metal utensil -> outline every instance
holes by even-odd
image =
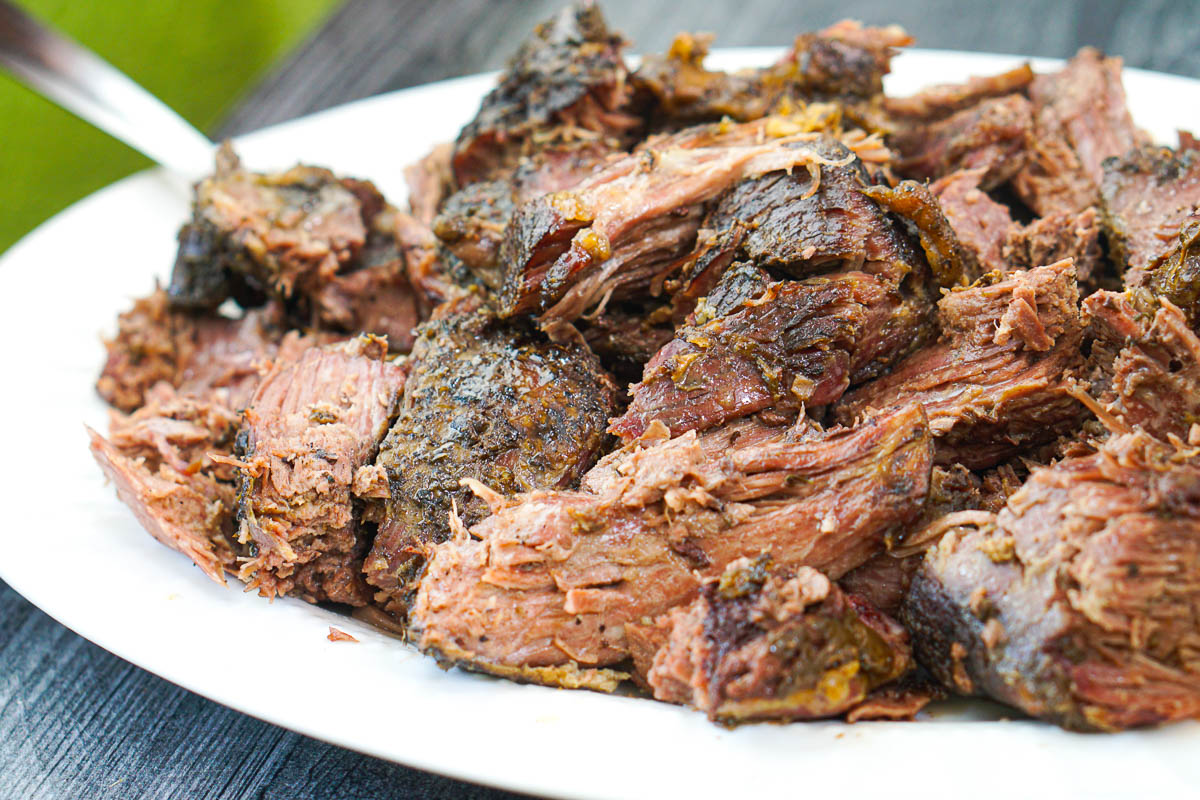
[[[0,0],[0,64],[7,68],[25,85],[183,177],[195,179],[211,171],[215,146],[208,138],[158,99],[91,51],[41,22],[8,0]]]

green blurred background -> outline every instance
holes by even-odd
[[[154,93],[200,129],[210,133],[228,109],[271,65],[316,28],[339,0],[17,0],[28,11],[67,32]],[[0,253],[41,222],[74,201],[119,178],[150,165],[147,159],[22,87],[0,71]]]

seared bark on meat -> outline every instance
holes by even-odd
[[[357,468],[370,463],[396,411],[406,367],[386,360],[386,341],[364,336],[341,345],[307,349],[297,360],[278,360],[258,387],[238,435],[238,540],[250,548],[252,557],[243,564],[238,575],[267,598],[290,593],[311,602],[328,601],[360,606],[368,602],[371,594],[362,577],[362,561],[370,542],[369,532],[360,524],[358,505],[351,492]]]
[[[713,37],[709,35],[678,34],[666,55],[648,55],[632,76],[632,85],[653,98],[651,117],[655,127],[679,126],[729,118],[743,122],[761,118],[783,108],[818,100],[838,99],[849,102],[870,99],[882,93],[882,78],[889,70],[895,48],[910,44],[912,40],[900,28],[862,28],[857,22],[843,21],[822,31],[799,35],[790,51],[779,62],[764,68],[733,73],[706,70],[703,64]]]
[[[805,423],[794,429],[772,428],[748,419],[698,437],[694,431],[668,441],[664,427],[656,426],[647,439],[607,457],[586,477],[582,492],[534,492],[509,500],[484,489],[494,512],[470,530],[458,524],[456,537],[435,549],[419,590],[412,617],[414,637],[422,649],[447,662],[533,681],[553,680],[538,670],[568,664],[603,668],[629,656],[625,624],[655,617],[694,597],[704,577],[717,577],[737,558],[768,552],[781,570],[810,566],[835,579],[881,550],[887,537],[903,530],[920,512],[927,489],[932,452],[923,412],[912,406],[875,417],[857,429],[820,431]]]
[[[1121,61],[1116,58],[1106,58],[1094,48],[1083,48],[1060,72],[1037,76],[1028,89],[1034,108],[1034,143],[1027,162],[1015,179],[1014,185],[1022,200],[1040,216],[1063,212],[1077,213],[1098,203],[1104,159],[1124,154],[1140,142],[1125,104],[1125,96],[1120,77]]]
[[[213,396],[216,401],[234,410],[240,410],[248,401],[258,381],[258,368],[275,354],[283,337],[282,316],[276,306],[249,312],[240,321],[216,316],[202,316],[172,310],[165,292],[159,289],[147,297],[136,300],[132,308],[118,317],[118,335],[105,342],[108,355],[96,388],[101,397],[121,411],[131,412],[142,406],[150,390],[159,382],[169,383],[187,394],[203,397]]]
[[[931,330],[925,303],[909,303],[890,283],[863,272],[849,272],[799,281],[771,282],[765,272],[743,263],[728,270],[709,299],[702,299],[688,323],[677,330],[674,339],[647,363],[641,382],[633,387],[630,409],[609,428],[626,442],[641,435],[656,420],[677,435],[689,430],[702,430],[769,408],[786,413],[833,403],[852,384],[874,377],[921,342],[923,332]]]
[[[1093,388],[1105,413],[1118,419],[1124,426],[1139,429],[1165,442],[1172,439],[1200,445],[1200,338],[1193,332],[1181,311],[1167,300],[1155,300],[1135,291],[1122,294],[1098,292],[1087,298],[1083,306],[1090,319],[1089,333],[1096,337],[1090,361],[1097,374],[1092,376]]]
[[[703,226],[727,237],[722,246],[733,248],[736,257],[754,262],[756,266],[782,270],[798,278],[845,266],[889,277],[896,285],[909,271],[918,273],[911,282],[920,285],[926,272],[919,253],[903,230],[890,220],[884,208],[863,194],[872,184],[862,161],[846,145],[826,135],[812,145],[818,156],[831,164],[821,166],[815,179],[808,171],[776,172],[739,182],[721,197]],[[684,273],[685,281],[694,280],[694,274]],[[732,235],[735,228],[742,228],[740,237]]]
[[[454,145],[452,168],[459,187],[494,178],[512,169],[528,145],[541,146],[554,135],[564,140],[599,137],[623,141],[643,122],[631,113],[627,70],[619,53],[625,44],[620,35],[609,31],[600,9],[589,0],[574,4],[538,26],[513,57],[495,89],[486,96],[475,118],[462,129]]]
[[[704,213],[704,204],[747,177],[804,166],[815,175],[824,164],[845,165],[853,159],[852,153],[837,161],[823,157],[813,143],[814,134],[799,133],[771,136],[773,118],[739,125],[712,125],[690,129],[674,135],[649,139],[637,151],[601,169],[569,191],[550,194],[521,206],[510,222],[500,256],[506,270],[500,301],[504,316],[535,312],[548,329],[580,317],[584,311],[608,297],[619,299],[653,293],[695,243]]]
[[[808,567],[800,567],[793,576],[771,572],[769,555],[740,559],[729,565],[719,579],[708,580],[693,603],[674,609],[656,625],[665,630],[666,642],[656,653],[645,677],[657,700],[688,704],[707,713],[710,719],[727,725],[770,720],[786,721],[838,716],[861,704],[872,690],[901,676],[913,666],[906,632],[899,624],[855,596],[844,593],[824,575]]]
[[[238,423],[237,415],[218,402],[179,395],[168,383],[159,383],[147,394],[146,403],[130,416],[113,413],[108,440],[89,429],[92,454],[110,481],[115,485],[118,496],[134,513],[141,525],[160,542],[185,554],[211,578],[224,585],[224,571],[236,571],[236,556],[240,550],[234,539],[234,487],[230,468],[212,459],[231,453]]]
[[[485,504],[459,483],[464,478],[478,479],[506,493],[572,487],[598,457],[607,438],[604,429],[615,407],[615,388],[586,347],[575,343],[553,344],[525,321],[500,322],[473,297],[441,307],[422,328],[413,355],[400,415],[389,432],[371,471],[387,504],[379,532],[366,564],[366,577],[378,590],[377,601],[393,614],[404,615],[430,549],[450,536],[449,515],[453,507],[471,525],[485,514]]]
[[[983,169],[980,181],[983,189],[989,190],[1006,181],[1018,172],[1024,164],[1027,145],[1033,129],[1032,106],[1026,98],[1017,93],[1004,97],[986,100],[933,123],[922,121],[914,125],[904,127],[888,138],[889,145],[897,151],[900,157],[895,163],[896,172],[906,177],[924,181],[936,179],[958,170],[969,169]]]
[[[1104,163],[1102,218],[1112,259],[1129,287],[1149,285],[1161,292],[1167,288],[1161,281],[1162,266],[1179,247],[1181,235],[1190,224],[1200,224],[1200,151],[1189,149],[1174,151],[1169,148],[1146,146],[1123,154]],[[1180,306],[1189,307],[1194,303],[1181,302],[1182,296],[1171,297]],[[1196,279],[1193,272],[1183,284]]]
[[[973,469],[994,465],[1024,448],[1044,442],[1074,428],[1082,420],[1083,408],[1068,394],[1070,374],[1082,366],[1081,344],[1082,332],[1074,270],[1069,261],[1003,276],[989,274],[971,287],[950,292],[938,303],[944,338],[901,362],[890,374],[847,394],[836,407],[836,418],[845,424],[876,410],[920,402],[929,415],[931,431],[938,439],[938,463],[961,463]]]
[[[929,124],[946,118],[960,111],[973,107],[990,98],[1007,96],[1025,90],[1034,78],[1034,74],[1028,63],[1007,72],[991,76],[972,76],[964,84],[942,84],[929,87],[907,98],[887,97],[884,102],[885,108],[889,115],[910,126],[922,123]]]
[[[393,347],[405,348],[418,311],[396,244],[395,213],[370,182],[337,178],[327,170],[300,165],[280,174],[258,174],[245,171],[227,143],[218,154],[216,173],[196,184],[192,220],[180,232],[180,247],[168,292],[172,307],[209,312],[230,296],[243,305],[258,305],[265,295],[285,301],[299,318],[352,333],[362,330],[358,325],[386,322],[390,330],[366,331],[394,336]],[[376,299],[362,294],[368,290],[386,293],[389,309],[384,319],[371,305]]]
[[[963,694],[983,694],[1074,730],[1114,730],[1200,716],[1200,470],[1143,433],[1114,436],[1098,453],[1037,470],[992,521],[952,531],[925,557],[901,616],[911,633],[917,658],[947,686]]]
[[[514,191],[510,180],[501,180],[473,183],[449,197],[432,224],[432,230],[442,243],[491,289],[499,289],[503,275],[498,256],[505,229],[514,209]]]

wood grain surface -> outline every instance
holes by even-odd
[[[117,658],[63,628],[0,582],[0,799],[41,798],[258,798],[339,800],[442,797],[491,799],[517,796],[462,783],[367,757],[275,727],[198,697]],[[952,0],[901,3],[890,0],[712,0],[703,3],[610,0],[604,4],[611,23],[635,42],[634,50],[662,50],[679,29],[717,31],[717,45],[787,44],[796,32],[823,26],[847,16],[873,23],[898,22],[916,36],[919,46],[1066,57],[1085,44],[1094,44],[1134,65],[1200,78],[1200,4],[1189,1],[1064,0],[1060,2]],[[350,0],[326,25],[250,95],[238,102],[217,134],[242,132],[376,93],[500,66],[533,24],[561,5],[557,0]]]

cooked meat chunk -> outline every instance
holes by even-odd
[[[308,349],[295,360],[278,359],[259,385],[238,435],[238,541],[250,547],[251,557],[242,565],[238,576],[266,597],[290,593],[311,602],[328,601],[358,606],[367,604],[371,596],[362,576],[362,561],[370,542],[369,532],[362,526],[352,488],[357,468],[371,463],[398,406],[406,367],[386,360],[387,343],[380,338],[363,336],[341,345]]]
[[[845,425],[869,412],[916,402],[925,407],[934,437],[938,437],[938,462],[982,468],[999,463],[1024,448],[1052,440],[1082,421],[1083,409],[1068,393],[1072,371],[1082,368],[1081,342],[1082,332],[1074,270],[1069,261],[1052,265],[1003,275],[989,274],[971,287],[950,292],[938,303],[944,337],[901,362],[892,373],[847,394],[837,406],[836,416]]]
[[[270,292],[286,297],[318,287],[354,259],[367,240],[368,218],[357,193],[325,169],[299,166],[276,176],[246,172],[227,142],[218,156],[216,173],[196,184],[192,221],[181,233],[181,248],[168,292],[174,306],[210,310],[231,295],[230,282],[236,278],[263,292]]]
[[[1058,212],[1021,226],[1013,220],[1008,208],[990,197],[978,187],[984,168],[952,172],[929,186],[960,242],[972,252],[984,271],[1006,271],[1044,266],[1069,258],[1075,263],[1077,282],[1093,289],[1106,275],[1100,241],[1100,228],[1096,209],[1090,207],[1080,212]]]
[[[548,195],[520,206],[506,232],[500,258],[506,269],[500,300],[503,315],[537,312],[546,327],[575,320],[589,308],[609,297],[616,299],[644,296],[665,278],[694,245],[705,212],[704,204],[745,178],[804,166],[814,173],[830,162],[812,144],[812,134],[796,133],[771,137],[770,119],[739,125],[710,125],[647,140],[640,149],[591,175],[571,190]],[[840,160],[848,164],[852,154]]]
[[[408,278],[406,261],[396,236],[396,214],[379,214],[374,218],[367,242],[360,254],[355,270],[332,277],[313,297],[316,324],[323,330],[370,334],[386,338],[392,351],[409,352],[414,340],[414,331],[420,320],[418,299]]]
[[[490,289],[499,290],[504,273],[499,252],[507,225],[518,205],[546,194],[569,189],[612,159],[613,150],[602,143],[586,141],[548,146],[522,159],[512,174],[502,178],[470,184],[446,199],[432,225],[433,232],[452,254],[456,257]]]
[[[523,679],[541,680],[533,670],[572,663],[589,668],[615,664],[629,655],[625,624],[657,616],[695,597],[702,578],[719,576],[737,558],[766,552],[783,571],[809,565],[835,579],[883,549],[885,539],[905,528],[920,513],[927,489],[932,452],[924,416],[917,406],[880,415],[856,429],[819,430],[804,421],[797,428],[773,428],[749,419],[699,436],[693,431],[671,440],[659,425],[642,441],[608,457],[589,473],[581,492],[536,492],[508,499],[484,489],[494,512],[469,530],[459,524],[456,537],[435,549],[416,599],[411,623],[420,648],[444,660],[482,671],[525,669]]]
[[[739,182],[722,196],[703,225],[707,230],[732,233],[735,228],[743,229],[741,237],[731,237],[724,245],[735,248],[736,257],[754,262],[757,267],[777,269],[800,278],[844,266],[887,276],[896,284],[910,271],[925,275],[919,252],[905,232],[890,220],[885,209],[863,193],[872,186],[866,168],[854,152],[832,137],[824,136],[812,144],[816,154],[826,161],[814,176],[807,171],[775,172]]]
[[[1008,208],[989,197],[980,187],[980,181],[986,173],[986,167],[952,172],[937,180],[929,188],[958,239],[972,254],[983,271],[1007,271],[1011,267],[1009,257],[1005,255],[1005,246],[1012,232],[1020,228],[1013,222]],[[1057,259],[1041,263],[1051,263]]]
[[[427,226],[431,224],[445,200],[455,191],[455,180],[450,167],[453,145],[449,143],[442,143],[434,147],[424,158],[405,168],[404,173],[408,191],[409,206],[412,217],[422,224]]]
[[[1034,74],[1028,63],[1007,72],[991,76],[973,76],[962,84],[942,84],[929,87],[909,97],[898,98],[892,97],[885,98],[884,104],[889,115],[908,125],[936,122],[963,110],[973,107],[990,98],[1007,96],[1025,90],[1034,78]]]
[[[1033,125],[1032,106],[1026,98],[1017,93],[1004,97],[986,100],[933,123],[922,122],[899,130],[887,140],[900,156],[894,165],[899,174],[922,181],[936,179],[961,169],[982,169],[981,186],[988,191],[1014,176],[1024,164],[1026,149]]]
[[[1084,309],[1090,319],[1089,332],[1100,340],[1093,345],[1091,361],[1100,374],[1093,377],[1093,385],[1098,391],[1097,399],[1106,413],[1120,420],[1124,426],[1139,429],[1165,442],[1174,437],[1183,442],[1200,445],[1200,339],[1189,326],[1181,311],[1167,300],[1157,300],[1133,293],[1097,292],[1085,300]]]
[[[895,614],[899,609],[908,591],[913,574],[919,566],[923,557],[921,554],[898,557],[886,552],[877,555],[845,575],[838,582],[840,588],[867,601],[872,606],[887,614]]]
[[[1015,187],[1022,200],[1040,216],[1063,212],[1077,213],[1098,203],[1104,159],[1124,154],[1140,142],[1127,109],[1120,75],[1121,63],[1119,59],[1105,57],[1093,48],[1084,48],[1059,72],[1037,76],[1030,85],[1029,94],[1034,106],[1034,142],[1027,162],[1015,179]]]
[[[339,179],[327,170],[302,166],[275,175],[246,172],[227,143],[218,154],[216,173],[196,184],[192,221],[180,232],[180,247],[167,295],[173,308],[210,312],[230,296],[243,305],[259,305],[266,295],[286,302],[295,317],[352,334],[363,330],[359,325],[386,325],[388,330],[366,331],[393,336],[392,347],[406,349],[418,310],[398,248],[395,214],[372,184],[352,179]],[[365,296],[368,289],[381,296]]]
[[[418,303],[423,317],[439,304],[475,291],[486,292],[487,286],[441,243],[428,225],[422,223],[410,214],[399,212],[395,216],[397,244],[404,258],[406,272],[410,285],[416,290]]]
[[[937,541],[946,528],[944,521],[972,516],[968,512],[988,507],[982,479],[960,464],[948,467],[934,466],[931,472],[927,498],[922,512],[902,537],[903,543],[877,555],[840,578],[838,582],[841,588],[866,600],[874,607],[890,615],[896,614],[908,591],[912,576],[920,564],[926,549]]]
[[[203,397],[220,395],[214,399],[231,409],[240,410],[248,401],[258,381],[258,366],[275,355],[283,335],[281,314],[276,306],[250,311],[241,320],[198,315],[172,310],[165,292],[159,289],[147,297],[136,300],[132,308],[118,317],[117,335],[104,343],[109,355],[95,387],[102,398],[121,411],[131,412],[142,406],[149,391],[159,382],[167,382],[187,394]]]
[[[913,666],[906,632],[899,624],[855,596],[845,594],[825,576],[810,567],[800,567],[793,576],[771,572],[769,555],[734,560],[718,579],[709,579],[691,604],[675,608],[656,625],[666,630],[666,644],[657,650],[645,679],[659,700],[688,704],[707,713],[710,719],[728,725],[757,721],[811,719],[841,715],[863,702],[872,690],[901,676]]]
[[[790,51],[778,62],[765,68],[732,73],[708,70],[702,65],[713,37],[709,35],[680,34],[674,39],[667,54],[647,56],[632,77],[633,86],[653,98],[651,118],[657,127],[686,125],[729,118],[742,122],[758,119],[790,105],[835,98],[848,101],[867,100],[882,93],[882,78],[889,70],[895,48],[911,44],[911,39],[898,28],[862,28],[858,23],[843,21],[822,31],[799,35]]]
[[[1060,212],[1034,220],[1024,226],[1015,226],[1008,234],[1003,250],[1011,268],[1030,268],[1054,263],[1064,259],[1072,259],[1076,269],[1077,280],[1081,287],[1096,288],[1102,280],[1106,280],[1110,271],[1105,269],[1101,245],[1099,218],[1095,208],[1090,207],[1078,212]]]
[[[632,388],[633,399],[627,413],[613,422],[610,430],[626,441],[639,437],[654,420],[663,423],[676,435],[689,430],[702,430],[769,408],[785,412],[826,405],[838,399],[847,387],[875,376],[921,342],[923,332],[931,330],[925,303],[907,303],[897,289],[865,272],[849,272],[799,281],[772,282],[761,270],[742,263],[729,269],[713,292],[713,303],[702,299],[688,323],[677,330],[674,339],[647,363],[641,382]]]
[[[366,565],[367,578],[378,590],[377,601],[393,614],[404,615],[430,549],[450,536],[449,516],[452,508],[471,525],[485,514],[486,505],[459,483],[464,478],[476,479],[507,493],[572,487],[599,456],[607,438],[604,429],[615,408],[615,388],[586,347],[575,343],[553,344],[525,321],[500,322],[473,297],[442,306],[420,330],[404,392],[401,412],[381,448],[374,468],[385,484],[386,510]]]
[[[902,613],[919,660],[949,687],[963,694],[983,694],[1074,730],[1116,730],[1200,715],[1200,667],[1196,646],[1200,632],[1200,469],[1181,460],[1173,450],[1140,433],[1115,436],[1097,453],[1036,470],[993,521],[952,531],[925,557]]]
[[[1146,146],[1106,161],[1101,192],[1103,197],[1102,216],[1112,258],[1130,287],[1154,284],[1160,267],[1178,247],[1181,232],[1192,223],[1200,223],[1200,151]]]
[[[230,469],[212,458],[231,454],[238,423],[237,415],[218,402],[179,395],[168,383],[161,382],[148,392],[145,404],[130,416],[113,413],[108,440],[89,429],[92,454],[117,491],[118,497],[132,510],[142,526],[161,543],[185,554],[213,580],[224,584],[224,571],[236,571],[236,555],[240,550],[234,539],[234,488]]]
[[[514,167],[527,145],[539,140],[539,146],[556,135],[562,139],[602,137],[623,140],[643,123],[631,112],[628,73],[619,53],[625,44],[620,36],[610,31],[599,8],[587,0],[563,9],[560,13],[538,26],[509,63],[496,88],[486,96],[475,118],[462,129],[454,145],[452,168],[459,187],[500,176]]]
[[[432,225],[433,232],[446,246],[455,255],[491,289],[499,289],[502,277],[502,269],[499,259],[499,252],[505,229],[514,211],[514,190],[510,180],[496,180],[471,184],[449,197]]]

